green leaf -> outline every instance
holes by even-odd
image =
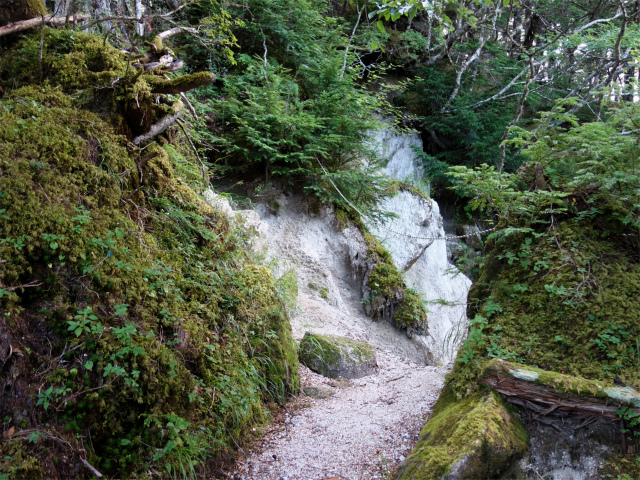
[[[86,362],[84,366],[87,370],[91,370],[93,366],[93,362],[90,360]]]

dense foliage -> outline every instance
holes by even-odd
[[[524,147],[523,154],[528,160],[515,174],[499,173],[487,166],[472,170],[457,166],[453,172],[463,193],[474,195],[473,205],[491,212],[502,229],[490,236],[482,275],[470,294],[470,310],[473,325],[459,361],[466,364],[496,357],[590,378],[613,380],[617,378],[638,388],[637,370],[640,357],[637,339],[640,335],[640,256],[640,166],[637,161],[640,145],[637,127],[640,111],[635,104],[608,112],[608,121],[580,124],[560,106],[544,115],[537,131],[516,130],[512,143]]]

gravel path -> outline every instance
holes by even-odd
[[[302,393],[270,427],[263,436],[261,444],[240,461],[233,478],[247,480],[322,480],[327,479],[362,480],[389,478],[417,441],[420,430],[426,421],[443,385],[444,376],[449,370],[445,367],[421,366],[385,351],[377,350],[379,369],[377,374],[350,381],[342,379],[338,381],[319,376],[300,364],[301,383],[303,389],[310,386],[321,386],[332,390],[334,395],[324,399],[307,397]]]

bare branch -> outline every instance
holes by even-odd
[[[182,102],[178,101],[173,107],[175,111],[175,113],[162,118],[159,122],[151,126],[150,130],[145,134],[139,136],[133,139],[132,143],[138,145],[162,133],[166,130],[172,125],[176,122],[182,112],[183,106]]]
[[[92,466],[84,459],[80,457],[80,461],[98,478],[102,478],[103,476],[99,471]]]
[[[520,99],[516,115],[507,126],[501,139],[499,160],[497,168],[498,174],[502,171],[506,154],[506,144],[504,143],[507,138],[509,133],[509,129],[519,121],[524,110],[524,105],[528,95],[530,86],[535,76],[534,63],[533,58],[529,57],[529,72],[523,93]]]
[[[341,80],[343,78],[346,68],[347,61],[347,57],[350,45],[353,39],[359,25],[361,18],[362,13],[365,9],[358,7],[358,16],[357,20],[345,49],[344,57],[343,61],[343,65],[340,76]]]
[[[182,27],[178,26],[160,33],[156,37],[163,41],[166,39],[171,37],[177,34],[184,33],[189,33],[193,35],[197,35],[197,31],[195,28],[187,27]]]
[[[461,67],[457,73],[456,80],[456,84],[453,91],[445,104],[441,109],[441,113],[444,113],[456,97],[460,89],[462,76],[464,73],[473,62],[478,59],[490,35],[486,34],[484,27],[481,31],[480,43],[474,54],[470,56],[467,60]],[[495,13],[492,24],[494,28],[501,9],[501,2],[497,2]]]
[[[4,26],[0,26],[0,36],[2,36],[26,30],[42,24],[43,20],[43,16],[34,18],[13,23],[8,24]],[[44,20],[45,24],[51,26],[64,26],[67,18],[61,17],[55,17],[51,15],[45,15]],[[90,18],[86,15],[74,15],[70,17],[70,21],[76,23]]]
[[[142,24],[150,20],[159,19],[165,19],[170,17],[183,8],[187,4],[183,4],[178,8],[170,12],[164,14],[160,14],[145,16],[139,18],[134,16],[112,16],[99,18],[81,26],[80,29],[87,29],[97,24],[109,21],[113,21],[130,22],[138,23]]]

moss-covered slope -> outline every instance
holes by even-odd
[[[175,175],[169,148],[154,144],[143,150],[131,147],[104,118],[74,106],[73,99],[59,90],[35,86],[13,91],[0,101],[0,416],[3,420],[4,441],[0,441],[0,478],[20,478],[88,476],[80,457],[106,475],[123,478],[142,473],[161,476],[190,475],[240,443],[249,427],[264,420],[268,402],[279,401],[298,388],[297,356],[278,287],[265,267],[252,264],[245,249],[244,231],[234,228],[226,217],[206,204]]]
[[[489,391],[479,392],[460,401],[456,401],[456,396],[449,387],[444,390],[435,406],[431,418],[422,430],[419,442],[398,472],[396,478],[404,480],[449,478],[448,474],[453,473],[452,478],[486,479],[499,477],[508,478],[512,461],[521,457],[526,451],[528,437],[522,424],[511,413],[511,408],[505,404],[499,394]]]
[[[628,244],[624,228],[609,220],[614,216],[610,213],[588,221],[569,218],[561,222],[548,233],[541,235],[520,235],[498,243],[493,241],[488,247],[486,264],[479,279],[469,294],[469,317],[475,319],[469,341],[462,350],[458,363],[469,365],[460,370],[460,392],[469,388],[462,385],[469,380],[465,372],[480,372],[478,365],[490,358],[500,358],[556,372],[609,382],[617,381],[638,388],[640,380],[637,374],[640,363],[640,267],[634,247]]]

